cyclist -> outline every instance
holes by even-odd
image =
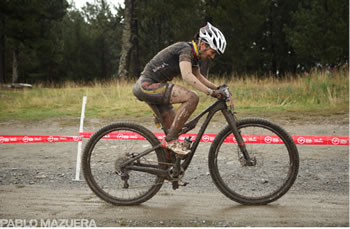
[[[214,59],[217,54],[223,54],[226,47],[226,41],[224,35],[215,27],[208,22],[206,26],[200,28],[196,41],[188,42],[178,42],[167,47],[154,56],[147,64],[133,88],[134,95],[140,100],[150,104],[156,104],[167,128],[169,130],[167,135],[162,141],[161,147],[171,150],[181,157],[186,155],[191,151],[178,141],[179,134],[185,123],[196,108],[199,101],[198,95],[193,91],[187,88],[169,83],[176,75],[181,75],[183,80],[189,84],[194,88],[208,95],[215,97],[220,97],[220,91],[218,86],[206,79],[200,72],[198,62],[200,60]],[[181,104],[176,113],[172,104]]]

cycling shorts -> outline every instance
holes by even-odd
[[[143,101],[149,104],[153,104],[157,106],[161,114],[162,113],[170,110],[174,108],[173,107],[170,103],[170,99],[172,90],[174,86],[174,84],[168,83],[162,83],[156,82],[152,79],[148,78],[144,76],[141,76],[137,81],[133,88],[133,94],[141,101]]]

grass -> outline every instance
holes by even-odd
[[[133,82],[114,80],[106,83],[94,82],[90,87],[70,82],[66,82],[64,86],[58,88],[53,86],[34,85],[33,89],[19,90],[0,90],[0,121],[15,120],[38,120],[61,117],[80,117],[82,100],[83,95],[88,96],[85,117],[90,118],[117,118],[140,117],[151,117],[151,111],[146,104],[137,100],[132,93]],[[317,72],[307,75],[300,75],[296,77],[287,77],[282,80],[267,78],[262,79],[252,76],[241,77],[237,79],[234,77],[226,83],[230,87],[235,103],[236,111],[246,114],[254,114],[269,113],[282,114],[304,112],[325,114],[329,115],[342,113],[349,114],[349,74],[348,70],[338,72],[333,73],[325,72]],[[199,113],[215,100],[199,92],[200,102],[195,113]],[[226,81],[217,79],[215,84],[221,84]],[[176,80],[175,84],[186,85],[182,81]]]

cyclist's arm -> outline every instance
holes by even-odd
[[[193,87],[202,92],[206,94],[208,94],[208,87],[204,84],[193,74],[192,70],[192,66],[191,62],[186,61],[182,61],[179,63],[181,74],[181,75],[184,81],[188,83]],[[209,93],[212,94],[212,92],[210,89]]]
[[[200,81],[206,86],[210,88],[211,89],[215,90],[218,86],[213,83],[210,81],[200,73],[200,69],[199,68],[195,68],[194,70],[193,68],[193,73],[197,78]]]

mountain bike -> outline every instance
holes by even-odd
[[[136,123],[123,122],[110,124],[95,132],[87,143],[83,153],[82,166],[85,179],[88,185],[95,194],[105,201],[117,205],[137,205],[150,199],[159,191],[165,181],[171,182],[174,190],[186,184],[182,181],[205,131],[216,112],[221,111],[227,122],[226,126],[217,134],[210,147],[208,158],[209,171],[213,182],[222,193],[230,199],[239,203],[247,205],[262,205],[270,203],[280,198],[290,189],[297,177],[299,165],[299,157],[297,148],[292,138],[284,129],[268,120],[257,118],[246,118],[239,120],[236,117],[232,100],[232,95],[226,85],[223,96],[191,120],[187,122],[182,130],[181,134],[187,133],[195,128],[201,118],[207,115],[194,140],[190,138],[185,139],[191,151],[185,158],[176,157],[174,152],[170,160],[166,158],[165,151],[161,146],[159,139],[148,129]],[[167,130],[156,106],[149,104],[162,127],[163,131],[167,135]]]

